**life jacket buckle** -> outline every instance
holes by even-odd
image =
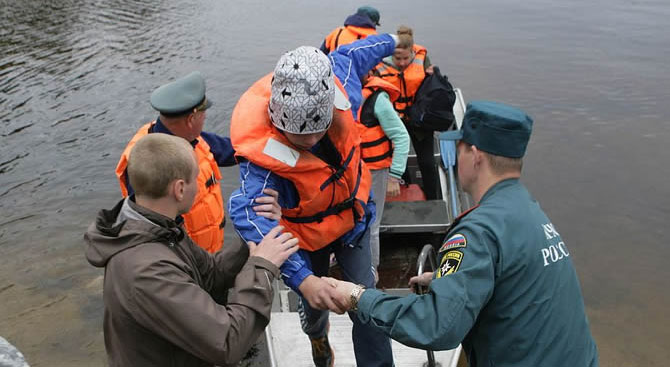
[[[214,185],[218,182],[213,173],[212,176],[206,181],[205,186],[208,188]]]

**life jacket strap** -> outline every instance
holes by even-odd
[[[370,148],[381,144],[387,141],[389,141],[388,137],[384,135],[380,138],[376,140],[369,142],[365,142],[361,143],[361,147],[364,148]]]
[[[339,203],[335,205],[331,206],[327,209],[316,214],[311,216],[302,217],[298,217],[282,216],[282,218],[290,222],[295,223],[303,223],[321,222],[326,216],[338,214],[343,211],[352,208],[354,204],[355,196],[350,196],[350,197]]]
[[[208,188],[214,185],[218,182],[213,173],[212,176],[207,180],[205,184],[206,188]]]
[[[367,163],[372,163],[380,161],[392,156],[393,154],[394,153],[390,150],[385,153],[381,155],[372,157],[367,157],[363,158],[363,162],[364,161]]]
[[[334,171],[328,179],[320,186],[320,190],[323,191],[329,185],[333,182],[338,180],[341,178],[348,167],[353,157],[355,150],[355,146],[350,151],[349,155],[343,163],[341,167]]]
[[[343,211],[349,209],[353,209],[354,222],[357,222],[361,217],[355,209],[356,196],[359,188],[362,176],[362,164],[359,164],[356,182],[351,194],[348,198],[337,204],[331,206],[325,210],[311,216],[301,217],[292,217],[283,215],[282,218],[293,223],[304,223],[321,222],[325,217],[338,214]],[[350,161],[352,153],[347,160]]]
[[[339,39],[341,34],[345,28],[346,27],[340,27],[340,28],[335,39],[334,46],[332,50],[329,51],[335,51],[339,46]]]

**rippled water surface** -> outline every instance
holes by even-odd
[[[113,171],[120,152],[139,125],[156,117],[147,100],[153,88],[196,69],[207,77],[208,95],[216,104],[208,113],[207,129],[227,136],[232,109],[239,95],[255,80],[271,70],[281,53],[303,44],[319,45],[323,36],[361,4],[349,0],[320,2],[290,0],[279,2],[241,1],[0,0],[0,210],[0,334],[18,346],[33,366],[102,366],[105,360],[101,328],[101,272],[84,262],[82,235],[98,208],[111,206],[120,195]],[[493,99],[519,105],[535,117],[536,124],[525,165],[525,182],[533,191],[570,247],[580,277],[592,330],[600,349],[602,366],[667,366],[669,358],[670,320],[668,221],[670,210],[670,153],[666,147],[670,139],[670,42],[670,4],[664,1],[505,1],[450,2],[379,2],[383,31],[393,31],[399,23],[414,26],[416,40],[427,47],[432,60],[464,91],[466,99]],[[227,196],[237,185],[237,170],[226,168],[224,187]]]

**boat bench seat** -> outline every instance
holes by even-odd
[[[404,202],[400,201],[386,202],[380,227],[380,233],[445,233],[450,223],[450,218],[445,201],[439,200],[430,200],[426,201],[422,201]]]

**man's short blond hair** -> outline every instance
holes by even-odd
[[[492,172],[497,175],[501,175],[511,173],[520,173],[522,169],[523,163],[522,158],[511,158],[492,154],[479,149],[478,149],[485,157]],[[465,149],[471,150],[473,145],[464,141],[460,141],[465,144]]]
[[[509,173],[520,173],[522,169],[522,158],[511,158],[492,154],[482,151],[486,158],[492,171],[497,175],[501,175]]]
[[[131,151],[127,168],[130,184],[137,195],[144,196],[155,199],[168,195],[168,185],[178,178],[190,183],[196,164],[192,146],[183,138],[161,133],[152,133],[141,138],[135,145]]]

